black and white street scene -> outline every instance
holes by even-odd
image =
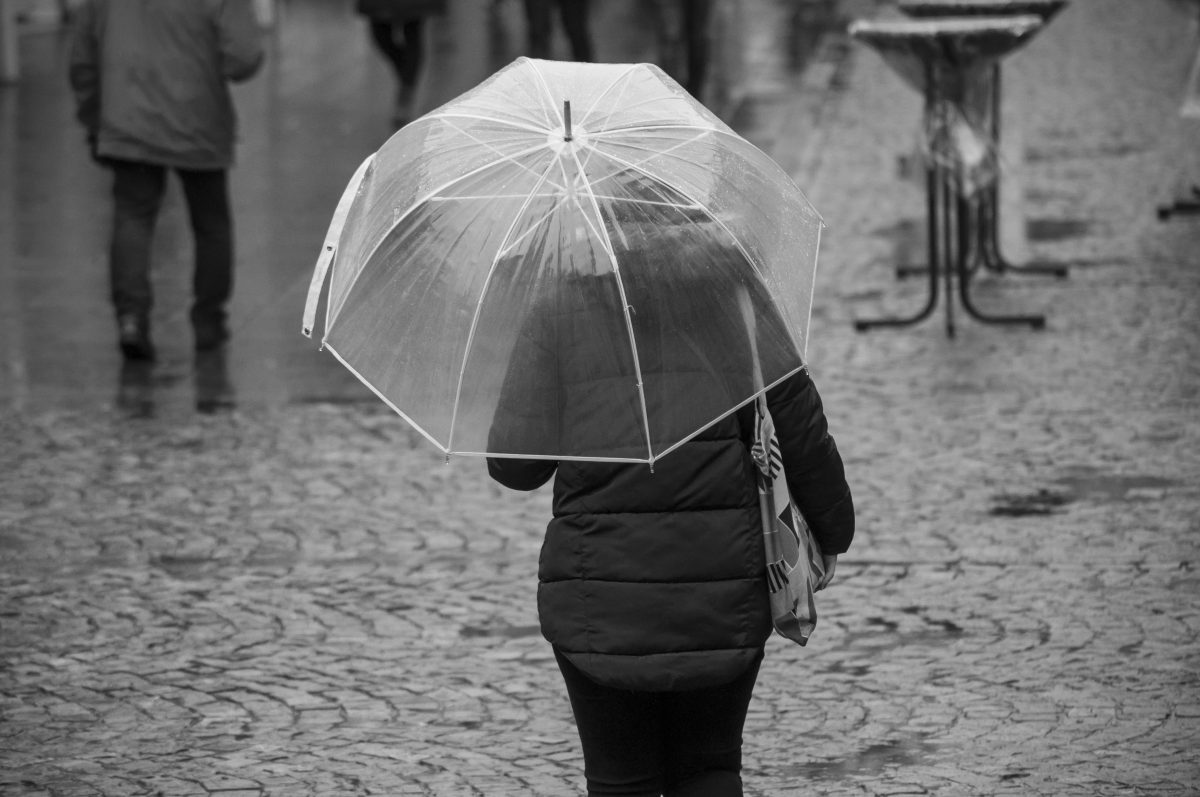
[[[1036,796],[1200,795],[1200,1],[1192,0],[0,0],[0,794],[4,797],[567,797]]]

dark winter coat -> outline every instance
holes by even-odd
[[[653,465],[570,460],[489,458],[490,475],[512,489],[533,490],[554,477],[553,518],[548,525],[539,563],[538,607],[543,635],[585,673],[601,683],[636,690],[677,690],[704,687],[733,680],[756,657],[771,632],[760,513],[753,464],[748,450],[754,426],[751,405],[718,421]],[[559,385],[530,385],[496,432],[491,450],[507,450],[504,435],[541,422],[563,426],[563,446],[622,434],[624,411],[605,416],[603,407],[620,403],[609,386],[633,383],[619,376],[619,357],[581,356],[591,341],[602,341],[602,352],[615,351],[599,317],[590,310],[606,301],[599,293],[580,291],[588,300],[557,315],[554,351],[535,342],[549,333],[534,333],[524,345],[544,362],[525,362],[519,370],[523,375],[554,373]],[[767,392],[794,500],[828,554],[842,554],[850,544],[854,529],[853,505],[839,453],[828,431],[820,396],[803,369]],[[679,367],[668,395],[699,396],[691,387],[701,369]],[[642,366],[652,372],[667,355],[646,346]],[[687,351],[668,353],[678,363]],[[546,395],[559,395],[558,402],[545,402]]]
[[[605,684],[636,690],[677,690],[710,686],[734,679],[754,658],[772,631],[767,595],[761,521],[752,462],[747,449],[753,426],[752,409],[724,419],[650,468],[646,465],[534,460],[490,459],[489,471],[496,480],[513,489],[533,490],[554,476],[553,517],[548,526],[539,564],[538,609],[544,636],[586,674]],[[801,371],[767,394],[794,499],[828,554],[842,554],[850,545],[854,529],[853,504],[836,444],[828,434],[820,400],[812,381]]]

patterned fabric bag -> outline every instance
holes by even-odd
[[[755,435],[751,453],[757,467],[760,508],[762,513],[770,603],[775,631],[802,646],[806,644],[816,625],[817,613],[814,598],[814,587],[825,574],[821,548],[803,518],[791,503],[778,444],[764,394],[759,396],[757,404]]]

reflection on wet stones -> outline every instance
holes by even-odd
[[[1039,219],[1027,219],[1026,224],[1026,235],[1031,242],[1050,242],[1082,237],[1088,233],[1093,226],[1092,222],[1078,219],[1064,219],[1043,218]]]
[[[460,635],[465,638],[479,638],[486,637],[512,639],[535,636],[540,634],[540,627],[535,625],[521,626],[499,625],[494,627],[464,626],[460,631]]]
[[[1129,475],[1102,473],[1092,469],[1080,469],[1072,474],[1058,478],[1057,483],[1065,487],[1077,498],[1098,501],[1154,500],[1162,497],[1169,488],[1179,486],[1179,481],[1155,475]]]
[[[994,516],[1017,517],[1050,515],[1060,511],[1062,507],[1074,500],[1070,495],[1050,491],[1043,488],[1031,494],[999,494],[993,497],[993,504],[988,513]]]
[[[167,554],[159,554],[150,558],[150,566],[159,569],[176,578],[186,580],[203,578],[220,563],[216,560],[205,554],[181,554],[177,555]]]
[[[780,768],[781,774],[799,779],[835,781],[868,775],[877,775],[886,770],[918,765],[935,752],[936,746],[926,741],[922,735],[891,739],[868,746],[843,759],[830,761],[819,761],[797,764]]]

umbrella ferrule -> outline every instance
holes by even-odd
[[[571,115],[570,100],[564,100],[563,121],[564,119],[564,133],[563,140],[568,142],[573,140]]]

